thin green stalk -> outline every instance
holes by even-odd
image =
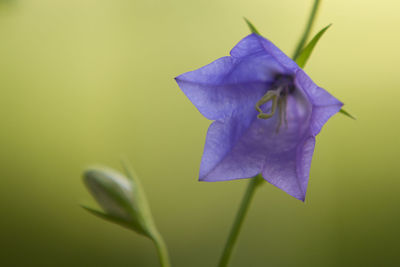
[[[304,46],[308,38],[314,23],[318,10],[321,1],[319,0],[315,0],[311,11],[310,16],[308,21],[304,32],[296,48],[292,58],[294,59],[292,60],[296,60]]]
[[[228,239],[225,246],[218,266],[223,267],[227,266],[236,242],[242,225],[250,204],[256,188],[264,181],[260,174],[255,177],[250,179],[249,183],[237,214],[233,225],[232,226]]]
[[[168,267],[172,266],[170,264],[169,256],[168,252],[167,247],[162,237],[159,233],[155,233],[157,234],[153,234],[152,239],[157,249],[158,257],[159,255],[159,260],[161,267]]]

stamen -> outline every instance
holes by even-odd
[[[268,119],[272,117],[275,113],[279,96],[281,90],[280,88],[276,90],[271,90],[266,93],[256,104],[256,109],[259,113],[257,117],[261,119]],[[270,113],[264,113],[261,108],[261,106],[270,101],[272,101],[272,104]]]
[[[271,89],[265,93],[265,95],[256,103],[255,107],[258,112],[257,118],[262,119],[268,119],[274,116],[278,107],[278,119],[276,131],[278,133],[284,123],[287,129],[288,125],[287,114],[287,104],[288,96],[292,94],[296,89],[295,85],[293,81],[293,77],[288,75],[278,75],[275,79],[274,83],[271,85]],[[261,108],[261,106],[271,101],[272,101],[269,113],[265,113]]]

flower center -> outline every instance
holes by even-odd
[[[287,102],[287,96],[291,94],[295,91],[295,87],[293,77],[289,75],[277,75],[272,83],[271,88],[266,93],[256,104],[255,108],[260,113],[256,116],[260,119],[268,119],[272,117],[275,113],[277,108],[279,109],[279,121],[277,130],[278,132],[283,120],[287,126],[286,112]],[[272,103],[269,113],[265,113],[261,108],[261,106],[271,101]]]

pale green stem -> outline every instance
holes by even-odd
[[[249,183],[237,214],[233,225],[232,226],[231,230],[222,255],[218,266],[223,267],[227,266],[235,244],[239,234],[242,225],[250,204],[256,188],[265,180],[259,174],[255,177],[250,179]]]
[[[160,266],[163,267],[169,267],[171,266],[168,252],[167,247],[162,237],[159,233],[156,233],[152,235],[152,239],[157,249],[157,251],[159,258]]]
[[[257,176],[251,179],[249,183],[232,227],[219,262],[219,267],[227,267],[228,263],[236,242],[242,225],[250,204],[255,191],[255,190],[262,181],[264,181],[261,175],[257,175]],[[304,46],[307,40],[311,30],[318,11],[318,8],[321,1],[319,0],[315,0],[304,32],[298,44],[293,57],[294,61],[297,58]]]
[[[310,16],[303,34],[296,48],[293,56],[293,60],[296,60],[303,48],[308,38],[317,14],[319,6],[321,1],[319,0],[315,0],[311,11]]]

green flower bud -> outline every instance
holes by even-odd
[[[113,170],[104,168],[100,169],[89,169],[84,172],[84,182],[88,189],[101,207],[108,214],[127,221],[132,220],[133,215],[132,212],[132,183],[121,174]]]
[[[127,177],[112,169],[100,167],[96,168],[91,168],[85,171],[83,175],[83,179],[86,186],[95,199],[103,210],[103,211],[96,210],[86,206],[81,205],[87,211],[101,218],[130,229],[150,238],[156,246],[160,261],[161,266],[166,267],[170,266],[168,253],[166,245],[162,237],[156,228],[146,199],[144,191],[141,186],[138,178],[132,174],[127,165],[123,163]]]
[[[102,167],[90,168],[84,172],[83,179],[86,186],[105,213],[83,206],[88,211],[102,218],[124,226],[151,238],[157,233],[153,221],[144,193],[140,186],[139,181],[130,176],[129,178],[114,170]]]

